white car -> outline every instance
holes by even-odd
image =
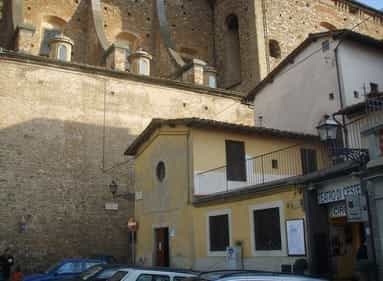
[[[327,281],[324,279],[307,276],[292,274],[278,273],[257,271],[247,270],[228,270],[226,271],[218,271],[206,272],[199,274],[199,277],[191,278],[186,281]]]
[[[167,268],[158,268],[132,267],[130,268],[122,269],[115,273],[108,281],[182,281],[187,278],[194,277],[198,275],[198,273],[193,271],[173,269]]]

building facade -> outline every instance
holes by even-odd
[[[316,128],[325,115],[331,115],[342,109],[364,101],[368,93],[379,90],[379,86],[383,85],[383,78],[381,74],[383,70],[382,42],[352,31],[340,31],[335,32],[312,34],[260,83],[251,92],[246,99],[254,101],[255,108],[254,117],[257,125],[273,128],[297,131],[313,134],[318,133]],[[281,116],[288,116],[288,118],[281,118]]]
[[[286,233],[286,222],[293,220],[303,222],[305,217],[303,190],[297,180],[303,175],[325,167],[329,164],[328,159],[322,157],[324,148],[316,136],[306,135],[276,130],[237,125],[198,118],[184,118],[186,119],[154,120],[127,150],[126,154],[135,156],[136,186],[135,218],[139,226],[137,233],[137,261],[142,264],[162,266],[183,267],[201,270],[208,270],[230,268],[242,268],[275,271],[280,271],[283,265],[291,267],[298,259],[307,259],[310,255],[305,243],[294,245]],[[237,264],[227,264],[227,247],[239,247],[243,256]],[[301,235],[306,235],[306,227],[302,223]],[[305,242],[305,237],[297,241]]]
[[[46,269],[47,265],[63,257],[99,254],[112,254],[122,261],[127,261],[130,254],[125,222],[133,214],[134,202],[112,197],[107,187],[113,181],[118,182],[120,195],[130,191],[134,184],[133,161],[121,155],[121,151],[140,134],[153,118],[181,118],[193,116],[249,125],[253,124],[253,111],[241,98],[251,89],[311,32],[358,25],[360,31],[378,39],[383,38],[382,13],[353,1],[316,0],[308,1],[237,1],[179,0],[175,1],[65,0],[51,1],[37,0],[0,0],[0,104],[2,108],[0,122],[0,163],[2,167],[0,211],[0,249],[10,247],[19,264],[23,265],[26,272]],[[118,201],[118,210],[109,210],[105,203]],[[298,10],[303,15],[299,19],[295,16]],[[272,172],[265,178],[273,178]]]

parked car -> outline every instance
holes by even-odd
[[[156,267],[130,267],[132,268],[127,268],[116,272],[108,281],[182,281],[188,278],[197,276],[198,272],[187,270]]]
[[[90,256],[91,259],[102,260],[110,264],[116,264],[118,263],[115,257],[111,255],[100,254],[97,254]]]
[[[116,264],[99,264],[89,268],[85,271],[81,273],[78,277],[77,277],[66,281],[105,281],[112,277],[116,272],[120,270],[129,268],[130,267],[126,265]]]
[[[24,277],[22,281],[54,281],[70,279],[74,278],[80,275],[84,271],[89,268],[98,264],[105,264],[106,262],[102,260],[92,259],[82,259],[65,259],[55,264],[43,273],[30,275]]]
[[[215,271],[200,273],[197,277],[193,277],[185,281],[326,281],[323,279],[313,277],[301,275],[285,273],[280,273],[260,271],[244,270],[224,270],[220,271]]]

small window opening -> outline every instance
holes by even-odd
[[[360,95],[358,91],[354,91],[354,98],[359,98],[360,96]]]
[[[163,161],[160,161],[157,165],[156,170],[156,174],[157,178],[160,182],[164,182],[163,181],[165,177],[166,172],[165,165]]]
[[[228,16],[226,20],[227,24],[228,30],[235,31],[237,31],[239,28],[238,19],[236,15],[232,15]]]
[[[378,84],[374,83],[370,83],[370,92],[373,93],[377,93],[379,92],[379,88]]]
[[[64,45],[62,45],[58,47],[58,59],[62,61],[67,61],[67,47]]]
[[[330,93],[329,95],[329,99],[332,100],[334,100],[335,96],[334,97],[334,93]]]
[[[272,168],[274,169],[278,169],[278,160],[274,159],[272,161]]]
[[[276,58],[281,58],[281,49],[278,41],[271,39],[269,42],[269,52],[271,57]]]

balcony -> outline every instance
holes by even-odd
[[[278,150],[251,158],[246,159],[242,174],[244,180],[233,180],[232,177],[231,167],[223,166],[209,170],[197,173],[195,177],[195,195],[207,195],[231,191],[242,188],[276,182],[285,179],[306,174],[324,168],[329,167],[331,164],[327,156],[328,155],[326,146],[318,145],[302,145],[301,144],[291,146]]]

